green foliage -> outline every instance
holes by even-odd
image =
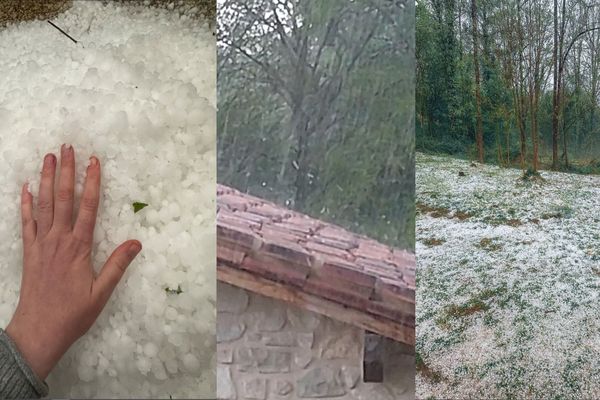
[[[416,148],[420,151],[475,158],[475,106],[473,52],[470,16],[470,2],[459,1],[418,0],[416,7]],[[507,32],[508,19],[514,24],[517,19],[517,3],[478,1],[479,35],[483,131],[486,162],[494,162],[503,165],[519,165],[520,141],[512,80],[520,61],[526,74],[528,66],[516,52],[516,32]],[[600,105],[598,99],[600,76],[599,55],[588,50],[600,46],[600,34],[582,36],[573,48],[567,61],[563,98],[564,104],[560,125],[560,152],[564,144],[564,134],[567,138],[570,160],[577,165],[565,169],[586,172],[595,170],[584,165],[583,160],[596,159],[600,151]],[[549,160],[552,154],[552,42],[541,53],[543,72],[538,113],[540,160]],[[585,21],[595,27],[594,16],[573,6],[568,12],[573,16],[567,26],[566,43],[586,26]],[[532,154],[530,105],[525,103],[524,122],[528,161]],[[552,38],[551,3],[541,4],[541,17],[548,31],[548,38]],[[525,46],[533,46],[526,35],[532,28],[525,23]],[[522,21],[531,20],[523,6],[520,17]],[[525,98],[527,103],[529,87],[524,83]],[[508,59],[512,59],[512,65],[507,64]],[[563,154],[561,160],[564,166],[565,159]],[[550,165],[542,162],[543,168]]]
[[[148,206],[148,204],[140,202],[134,202],[132,205],[135,213],[139,212],[139,211]]]

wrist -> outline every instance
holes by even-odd
[[[14,316],[5,330],[6,333],[15,345],[28,365],[41,381],[45,380],[50,372],[61,357],[63,352],[56,348],[53,348],[47,345],[44,340],[39,340],[46,335],[35,327],[27,328]]]

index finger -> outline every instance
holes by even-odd
[[[85,180],[84,189],[80,203],[78,215],[73,230],[74,236],[83,242],[90,243],[93,241],[93,235],[96,219],[99,201],[100,189],[100,165],[97,157],[91,156],[90,163],[87,168],[87,174]]]

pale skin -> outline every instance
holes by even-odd
[[[87,167],[84,188],[77,217],[73,218],[75,171],[75,153],[72,146],[63,145],[60,152],[61,162],[55,190],[57,159],[53,154],[47,154],[44,159],[36,208],[36,216],[34,220],[34,200],[26,183],[21,190],[21,207],[23,250],[23,269],[19,301],[15,312],[6,330],[29,365],[39,378],[44,380],[69,347],[89,330],[103,309],[127,268],[142,248],[138,240],[128,240],[116,248],[97,275],[92,266],[93,235],[99,203],[101,169],[99,160],[92,156]]]

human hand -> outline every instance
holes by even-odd
[[[37,203],[37,220],[33,216],[33,197],[26,184],[22,187],[21,204],[23,246],[23,271],[19,301],[15,312],[6,330],[32,369],[43,381],[55,365],[74,342],[86,333],[98,317],[129,264],[141,250],[141,242],[130,240],[123,243],[112,253],[96,277],[92,265],[93,236],[100,194],[100,164],[96,157],[91,156],[76,222],[73,223],[74,184],[75,178],[75,155],[72,146],[62,145],[61,150],[61,162],[57,192],[55,196],[54,185],[57,160],[53,154],[47,154],[44,159]]]

